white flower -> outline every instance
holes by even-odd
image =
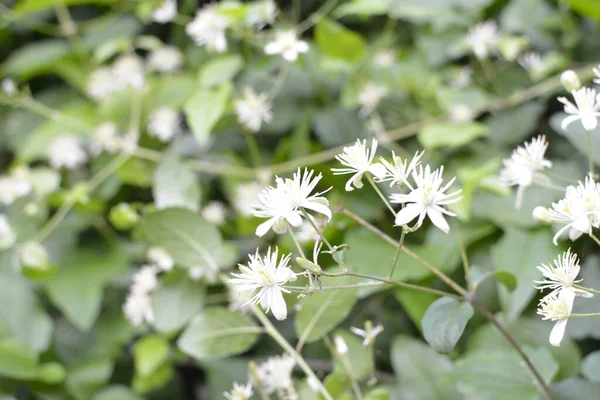
[[[120,137],[117,126],[113,123],[107,122],[96,127],[93,133],[92,142],[90,146],[90,150],[92,154],[97,155],[103,151],[112,152],[117,152],[120,148]]]
[[[382,157],[380,157],[380,161],[385,168],[385,174],[375,179],[380,182],[390,181],[390,188],[396,184],[400,185],[405,184],[409,185],[408,180],[415,168],[420,165],[420,161],[424,153],[425,152],[416,152],[409,164],[407,160],[395,155],[395,154],[392,150],[392,157],[394,164],[394,166]]]
[[[520,57],[518,61],[521,66],[527,71],[532,74],[539,73],[544,67],[544,63],[540,54],[536,52],[529,52],[524,54]]]
[[[249,216],[253,214],[254,210],[254,205],[258,198],[260,192],[263,190],[264,186],[257,182],[251,182],[247,183],[241,184],[236,187],[235,194],[233,201],[234,206],[238,211],[241,214],[245,216]]]
[[[151,71],[166,72],[173,72],[179,70],[183,63],[183,56],[181,52],[177,47],[171,46],[164,46],[150,52],[147,59],[147,66]]]
[[[450,120],[455,123],[467,123],[472,121],[475,115],[474,111],[471,107],[464,104],[456,103],[458,104],[452,104],[449,109]]]
[[[171,271],[175,264],[174,260],[167,251],[160,247],[155,246],[148,249],[146,254],[148,261],[159,268],[159,270],[166,271]]]
[[[374,327],[371,321],[365,321],[365,330],[354,327],[351,327],[350,330],[357,335],[363,338],[363,345],[366,346],[372,345],[374,343],[375,339],[384,329],[383,325],[380,324]]]
[[[293,369],[295,365],[295,360],[288,354],[281,356],[271,357],[259,366],[258,373],[260,379],[260,383],[268,393],[272,393],[278,390],[285,390],[293,386],[292,375]]]
[[[557,321],[552,330],[549,339],[550,344],[554,346],[559,346],[564,335],[568,319],[572,311],[575,295],[574,291],[566,288],[558,292],[554,292],[544,298],[540,301],[537,313],[542,316],[542,320],[548,320]]]
[[[299,243],[304,243],[316,241],[318,240],[320,236],[308,219],[304,219],[301,224],[298,228],[295,234],[297,239]],[[309,215],[309,217],[321,232],[324,228],[327,223],[327,219],[319,217],[315,218]]]
[[[446,233],[448,233],[450,229],[444,217],[444,214],[451,216],[457,215],[444,208],[445,205],[451,204],[461,200],[463,196],[457,196],[462,190],[458,190],[450,194],[443,193],[454,183],[456,178],[452,178],[446,185],[442,187],[443,180],[442,176],[443,172],[443,166],[432,172],[428,164],[424,169],[421,165],[418,171],[413,171],[412,176],[415,182],[416,187],[409,186],[411,192],[407,194],[392,194],[390,198],[390,202],[405,204],[404,208],[397,213],[395,221],[395,226],[405,226],[416,217],[420,217],[412,230],[419,228],[427,215],[433,224]]]
[[[62,136],[56,137],[50,144],[48,148],[49,164],[55,169],[60,169],[61,167],[65,167],[69,169],[73,169],[85,164],[88,159],[88,157],[78,136],[66,134]]]
[[[572,290],[577,295],[585,297],[592,297],[593,295],[586,291],[574,288],[573,285],[582,281],[582,279],[576,280],[580,270],[579,260],[576,253],[571,253],[570,248],[566,252],[553,261],[554,265],[542,264],[536,268],[543,274],[544,278],[542,281],[534,280],[534,287],[541,290],[548,289],[558,292],[567,289]]]
[[[471,28],[465,42],[471,47],[473,52],[478,59],[484,59],[488,57],[490,50],[496,47],[499,37],[498,27],[496,23],[492,21],[487,21],[476,25]]]
[[[269,24],[273,24],[278,11],[275,2],[272,0],[266,0],[266,1],[250,3],[246,17],[246,22],[250,25],[254,25],[258,29],[262,29],[265,25]]]
[[[177,13],[177,0],[163,0],[160,6],[153,11],[152,16],[153,21],[163,24],[172,21],[176,17]]]
[[[358,96],[358,102],[361,107],[359,111],[359,116],[362,118],[366,118],[377,106],[386,93],[386,88],[382,86],[372,82],[367,82],[359,93]]]
[[[210,51],[223,52],[227,50],[227,40],[225,31],[229,24],[229,20],[226,16],[219,13],[215,4],[207,4],[202,9],[198,10],[194,19],[186,25],[186,32],[198,46],[204,46]]]
[[[205,268],[201,267],[193,267],[188,269],[188,275],[192,280],[197,281],[201,279],[206,275],[206,272]]]
[[[133,325],[137,326],[141,325],[144,321],[150,323],[154,322],[154,316],[151,303],[151,299],[148,293],[144,292],[140,292],[130,291],[123,306],[123,310],[126,317]]]
[[[580,89],[581,87],[581,82],[578,75],[575,71],[571,70],[565,70],[560,77],[560,81],[564,88],[569,92]],[[597,73],[597,68],[593,68],[594,72]]]
[[[250,292],[244,291],[239,291],[236,287],[232,287],[229,292],[228,296],[229,304],[229,309],[240,312],[245,314],[250,311],[249,305],[252,301],[252,296]]]
[[[373,61],[376,66],[383,68],[390,68],[394,64],[396,56],[394,50],[390,49],[385,49],[387,50],[382,50],[377,52],[374,56]]]
[[[6,215],[4,214],[0,214],[0,250],[5,250],[13,246],[16,241],[16,236],[10,224]]]
[[[249,400],[253,394],[252,385],[253,384],[249,383],[245,385],[241,385],[234,381],[233,385],[233,389],[229,392],[224,392],[223,394],[226,399],[231,400]]]
[[[596,77],[597,78],[592,81],[595,83],[599,83],[600,85],[600,66],[592,68],[592,70],[593,72]],[[577,82],[578,80],[578,76],[573,72],[575,71],[571,71],[577,78]],[[573,81],[575,80],[573,79],[572,79]],[[566,70],[565,73],[567,72]]]
[[[252,88],[247,86],[243,89],[245,98],[236,100],[234,103],[238,122],[248,129],[253,132],[258,132],[260,129],[263,121],[267,123],[271,121],[272,117],[272,104],[269,102],[267,93],[263,93],[257,94]]]
[[[459,89],[467,87],[471,84],[471,77],[473,72],[471,68],[466,66],[459,69],[458,72],[450,84],[452,88]]]
[[[158,281],[157,277],[158,269],[153,265],[144,265],[135,273],[132,279],[133,282],[130,288],[130,292],[143,293],[148,293],[154,290],[158,285]]]
[[[334,341],[336,352],[341,355],[342,354],[346,354],[348,351],[348,347],[344,339],[340,336],[335,336]]]
[[[104,99],[104,98],[113,93],[122,89],[121,83],[118,81],[112,68],[108,67],[100,67],[90,74],[87,87],[87,92],[93,99],[98,100]]]
[[[364,174],[368,172],[378,177],[384,176],[386,172],[384,166],[378,163],[373,164],[373,160],[375,156],[378,143],[376,139],[372,139],[371,148],[367,148],[366,139],[361,142],[358,138],[356,142],[353,146],[348,146],[343,148],[343,153],[334,157],[347,168],[332,168],[333,175],[354,174],[347,182],[345,186],[345,191],[350,191],[354,190],[353,186],[359,189],[363,187],[362,178]]]
[[[4,78],[1,84],[2,92],[4,95],[9,97],[14,95],[17,91],[17,87],[13,79],[8,78]]]
[[[130,87],[137,90],[143,89],[144,83],[144,68],[143,63],[140,58],[132,54],[130,55],[125,55],[118,58],[113,65],[113,73],[119,87],[120,88]]]
[[[270,42],[265,46],[264,50],[267,55],[281,54],[284,59],[289,62],[293,62],[297,60],[299,54],[308,52],[309,46],[307,42],[297,39],[297,33],[293,30],[289,30],[285,31],[280,31],[276,32],[275,40]]]
[[[32,190],[32,186],[27,177],[16,175],[8,176],[10,175],[2,175],[0,178],[0,204],[11,205],[16,200],[29,194]]]
[[[558,237],[569,228],[569,236],[570,240],[574,241],[582,235],[591,233],[592,229],[600,227],[600,183],[595,182],[592,176],[588,176],[582,184],[581,180],[576,187],[572,185],[567,187],[565,193],[565,197],[552,205],[550,212],[553,221],[567,224],[557,232],[552,240],[556,246]]]
[[[561,125],[562,129],[566,129],[572,122],[579,120],[586,131],[593,131],[598,125],[597,117],[600,116],[600,100],[597,95],[596,90],[591,88],[583,87],[579,89],[571,92],[575,102],[574,104],[564,97],[558,97],[558,101],[564,104],[564,111],[569,115],[563,120]]]
[[[544,223],[549,224],[553,221],[552,216],[550,212],[546,207],[541,206],[537,206],[533,209],[532,214],[532,216],[536,221]]]
[[[202,211],[202,216],[208,221],[218,226],[222,226],[224,224],[226,216],[226,211],[224,206],[222,202],[216,201],[212,201],[205,206]]]
[[[538,136],[529,143],[525,143],[524,146],[520,146],[512,153],[511,157],[503,161],[504,166],[500,173],[500,179],[510,186],[519,185],[516,198],[516,208],[520,208],[522,201],[525,188],[536,181],[547,182],[547,177],[540,173],[545,168],[550,168],[553,164],[544,158],[546,150],[548,146],[545,136]]]
[[[269,186],[259,193],[258,200],[254,205],[255,209],[253,215],[260,218],[268,218],[268,220],[259,225],[256,230],[256,235],[260,237],[265,235],[272,228],[277,234],[286,232],[288,225],[299,227],[302,222],[302,208],[325,215],[329,221],[332,216],[327,198],[320,196],[331,189],[330,188],[322,192],[311,194],[322,177],[321,173],[313,178],[314,171],[305,169],[303,174],[299,168],[292,179],[276,177],[276,187]]]
[[[272,252],[270,247],[266,256],[261,258],[257,249],[255,255],[250,254],[248,266],[239,264],[240,273],[231,273],[235,277],[229,281],[238,291],[245,292],[250,292],[253,296],[250,302],[260,305],[267,313],[271,310],[276,319],[283,320],[287,318],[287,307],[282,293],[291,293],[283,287],[288,281],[294,281],[296,276],[288,265],[290,260],[291,254],[282,257],[278,261],[278,250],[277,248]]]
[[[181,128],[180,129],[181,117],[179,111],[168,107],[160,107],[152,112],[147,129],[149,135],[157,138],[163,142],[169,142],[174,136],[180,132]]]

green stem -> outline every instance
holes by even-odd
[[[577,184],[579,182],[576,180],[572,179],[565,177],[564,177],[549,170],[545,170],[542,172],[545,176],[546,175],[551,178],[553,178],[564,181],[565,182],[573,184]]]
[[[339,0],[327,0],[319,9],[308,17],[308,18],[297,25],[296,31],[300,34],[304,32],[309,29],[317,23],[333,9]]]
[[[259,168],[262,166],[261,153],[254,134],[244,129],[244,134],[249,151],[251,160],[255,168]]]
[[[333,252],[335,251],[333,247],[321,231],[316,225],[312,219],[303,207],[299,208],[306,219],[307,219],[313,228],[318,234],[320,238],[326,245],[329,249],[329,250]]]
[[[391,279],[395,270],[398,260],[402,250],[402,248],[404,241],[406,232],[405,228],[402,228],[401,235],[397,245],[397,249],[391,264],[389,272],[388,271],[387,279]]]
[[[457,237],[463,265],[465,278],[469,291],[473,291],[474,287],[471,279],[470,270],[470,263],[469,263],[466,251],[458,225],[454,219],[452,220]]]
[[[593,234],[594,233],[590,231],[589,235],[599,246],[600,244],[600,239],[599,239]]]
[[[254,314],[265,328],[267,333],[287,352],[294,358],[296,362],[308,377],[314,381],[323,397],[327,400],[334,400],[322,383],[317,377],[301,355],[297,352],[294,349],[279,332],[275,328],[266,315],[253,304],[250,308]]]
[[[333,344],[328,336],[324,336],[324,342],[325,344],[333,355],[338,358],[350,381],[351,382],[352,390],[357,400],[363,400],[363,395],[359,385],[354,375],[352,370],[352,366],[350,360],[346,354],[339,353]]]
[[[302,258],[306,259],[306,257],[301,245],[300,244],[293,230],[293,227],[289,226],[288,227],[288,231],[290,234],[294,243]]]
[[[589,171],[593,178],[594,174],[594,164],[592,146],[591,136],[590,132],[586,130],[587,152],[588,150],[588,163]]]
[[[573,288],[574,286],[575,288],[589,292],[589,293],[600,294],[600,291],[590,288],[585,287],[577,284],[573,284]]]
[[[600,316],[600,313],[586,313],[582,314],[570,314],[569,317],[589,317]]]
[[[366,175],[367,179],[377,194],[381,199],[393,215],[396,216],[396,213],[391,205],[387,199],[380,190],[373,180],[370,174],[368,172],[364,175]]]

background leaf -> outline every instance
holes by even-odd
[[[450,353],[462,335],[467,323],[473,315],[474,311],[472,306],[466,302],[460,302],[451,298],[442,297],[430,305],[423,317],[422,324],[423,333],[425,338],[430,345],[439,352],[444,353]]]

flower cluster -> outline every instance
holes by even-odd
[[[144,74],[144,63],[138,56],[132,54],[119,57],[110,67],[101,67],[93,72],[90,76],[88,83],[87,90],[90,97],[97,100],[101,100],[111,94],[129,87],[138,90],[142,89],[145,81]]]

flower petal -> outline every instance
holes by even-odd
[[[443,216],[442,212],[436,209],[429,208],[427,211],[427,214],[434,225],[444,232],[447,233],[449,232],[450,228],[448,224]]]
[[[278,287],[272,287],[271,290],[271,310],[273,314],[277,320],[285,320],[287,317],[287,307],[283,295],[281,291]]]
[[[419,215],[423,211],[422,207],[416,204],[409,204],[397,213],[395,220],[395,226],[403,226],[407,224]]]
[[[556,322],[550,334],[549,340],[550,344],[556,347],[560,346],[560,344],[563,338],[568,320],[569,319],[565,318]]]

